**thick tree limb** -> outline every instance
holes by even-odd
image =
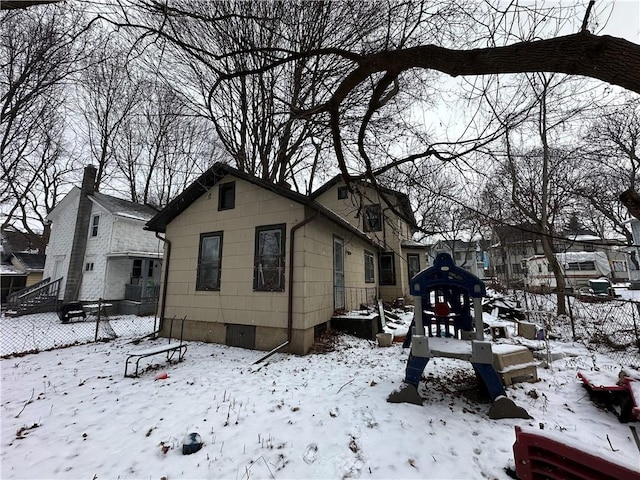
[[[628,209],[629,213],[635,217],[635,218],[640,219],[640,195],[636,191],[632,189],[628,189],[622,193],[619,197],[621,203]]]
[[[590,77],[640,93],[640,46],[621,38],[609,36],[597,36],[586,32],[531,42],[522,42],[507,46],[465,50],[455,50],[432,45],[425,45],[404,49],[379,52],[363,56],[356,60],[358,65],[342,82],[334,93],[329,103],[339,104],[361,83],[372,74],[390,71],[397,73],[416,68],[437,70],[452,76],[552,72]],[[312,114],[330,109],[327,105],[304,113]],[[327,52],[308,52],[309,57]]]

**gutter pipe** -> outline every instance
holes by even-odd
[[[162,293],[159,316],[159,325],[157,333],[158,333],[162,330],[166,304],[168,280],[169,269],[171,250],[171,241],[165,238],[160,236],[158,232],[155,232],[155,236],[165,244],[166,252],[166,261],[164,271],[164,283]]]
[[[254,365],[260,363],[276,353],[282,350],[291,343],[293,327],[293,287],[294,257],[295,235],[296,231],[318,217],[319,211],[315,209],[313,214],[292,227],[290,231],[289,279],[289,285],[287,311],[287,340],[282,344],[278,346],[259,359],[253,362]]]

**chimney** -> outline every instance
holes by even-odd
[[[92,165],[86,165],[84,172],[79,199],[69,262],[69,267],[66,280],[63,301],[66,303],[73,301],[78,300],[84,265],[84,261],[92,210],[92,203],[89,198],[95,191],[95,184],[97,169]],[[61,226],[58,228],[65,228]]]
[[[97,172],[95,166],[91,165],[87,165],[84,170],[84,173],[81,188],[81,194],[86,196],[94,193],[95,191],[96,176]]]

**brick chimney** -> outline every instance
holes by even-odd
[[[70,256],[69,269],[67,275],[63,301],[66,303],[77,300],[78,298],[84,265],[84,260],[91,217],[92,203],[89,198],[95,191],[95,184],[97,169],[92,165],[87,165],[84,170],[73,238]]]

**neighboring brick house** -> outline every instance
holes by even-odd
[[[163,247],[162,242],[151,232],[144,230],[145,223],[158,211],[153,208],[103,194],[95,190],[95,167],[86,166],[81,188],[74,187],[47,216],[51,229],[44,272],[44,277],[53,280],[61,279],[59,298],[65,302],[75,301],[92,302],[102,299],[107,302],[117,304],[123,312],[149,313],[149,309],[154,310],[158,295]]]
[[[166,234],[165,261],[166,265],[160,314],[163,319],[184,318],[184,338],[264,350],[286,348],[291,352],[302,354],[307,352],[321,332],[325,330],[334,312],[358,308],[361,303],[374,303],[378,297],[393,300],[407,291],[409,270],[403,260],[410,251],[422,258],[419,267],[424,268],[424,251],[418,243],[405,250],[402,245],[411,235],[411,219],[400,219],[388,211],[371,191],[365,200],[350,198],[340,180],[333,181],[309,197],[239,171],[218,162],[146,224],[150,230]],[[390,192],[385,195],[404,216],[412,216],[406,196]]]

